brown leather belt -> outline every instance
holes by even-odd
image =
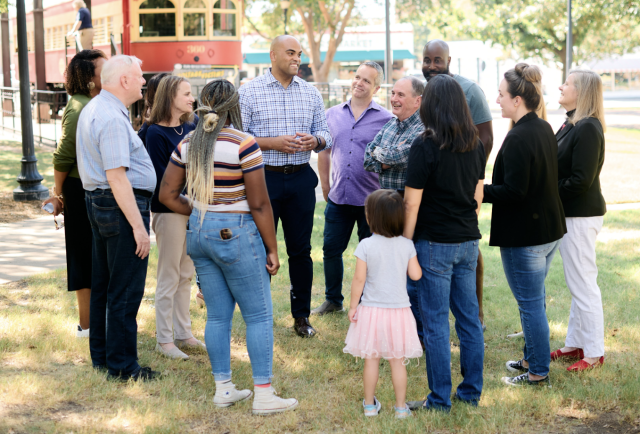
[[[264,166],[265,170],[287,174],[292,174],[298,172],[303,169],[310,165],[308,163],[298,165],[292,165],[276,166],[266,165]]]

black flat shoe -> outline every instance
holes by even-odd
[[[294,329],[296,333],[300,336],[304,338],[310,338],[315,336],[316,332],[314,328],[310,324],[308,318],[295,318],[294,321]]]

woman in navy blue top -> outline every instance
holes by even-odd
[[[160,81],[150,115],[146,135],[146,145],[157,175],[157,188],[152,199],[151,210],[153,214],[152,227],[156,235],[158,250],[157,283],[155,300],[157,345],[156,350],[167,357],[187,359],[188,357],[180,348],[198,347],[205,348],[204,344],[192,336],[189,312],[191,281],[195,267],[186,252],[186,228],[189,217],[174,213],[158,201],[158,195],[164,174],[172,152],[184,137],[195,128],[193,109],[194,99],[189,81],[181,77],[168,75]]]

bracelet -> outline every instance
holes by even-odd
[[[318,147],[322,146],[322,144],[319,136],[317,136],[315,137],[318,143]]]

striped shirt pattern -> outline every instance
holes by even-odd
[[[286,90],[268,69],[264,74],[241,86],[238,90],[242,117],[243,129],[254,136],[260,138],[278,137],[284,135],[294,135],[298,132],[324,137],[327,146],[320,151],[329,149],[333,143],[327,124],[323,99],[317,89],[299,77],[294,76]],[[297,165],[308,163],[311,155],[311,151],[302,151],[291,154],[273,150],[265,150],[264,155],[265,164],[274,166]]]
[[[264,167],[261,151],[254,138],[250,135],[231,128],[223,128],[218,137],[215,148],[214,161],[214,175],[215,183],[213,203],[209,204],[208,211],[250,211],[247,201],[243,175]],[[191,132],[180,142],[172,154],[170,161],[179,167],[189,170],[187,165],[188,147],[194,132]]]

